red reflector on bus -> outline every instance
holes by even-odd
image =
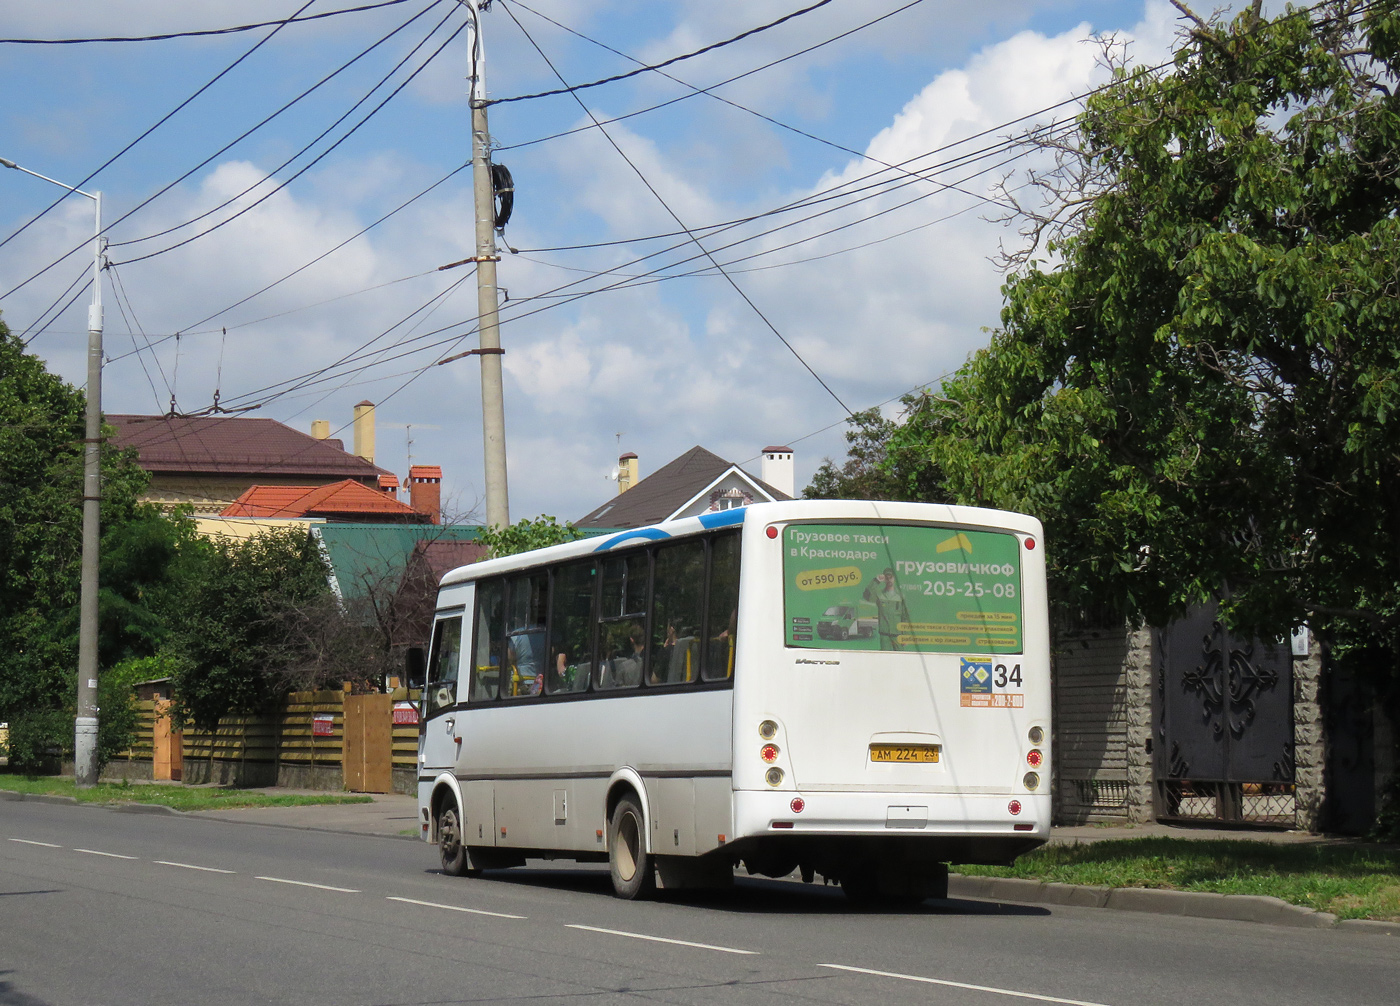
[[[773,539],[777,538],[779,533],[778,528],[774,526],[769,526],[766,530],[766,534],[768,538]]]
[[[787,821],[776,821],[771,824],[772,829],[792,829],[794,826],[793,822]]]
[[[1036,544],[1034,539],[1028,537],[1025,541],[1025,546],[1027,550],[1034,550]]]
[[[1030,823],[1017,823],[1013,825],[1014,831],[1030,831],[1034,829],[1034,825]]]

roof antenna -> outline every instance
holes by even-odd
[[[171,395],[169,412],[167,414],[167,418],[174,418],[178,416],[176,400],[176,393],[178,385],[178,372],[180,357],[181,333],[175,333],[176,349],[176,356],[171,385]]]

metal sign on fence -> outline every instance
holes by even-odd
[[[399,701],[393,705],[393,724],[398,725],[416,725],[420,722],[417,707],[414,703],[406,701]]]
[[[334,735],[334,718],[332,714],[314,714],[312,734],[315,737],[328,737]]]

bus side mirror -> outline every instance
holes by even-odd
[[[409,647],[405,655],[405,683],[408,688],[421,688],[425,685],[426,671],[426,661],[425,652],[422,647]]]

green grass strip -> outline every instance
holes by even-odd
[[[374,800],[371,796],[330,793],[322,794],[284,794],[255,790],[167,784],[138,784],[101,783],[91,788],[79,789],[71,778],[53,777],[30,777],[14,774],[0,774],[0,789],[20,793],[71,797],[82,803],[105,804],[155,804],[182,811],[368,803]]]
[[[1156,837],[1047,846],[1023,856],[1011,867],[958,866],[953,869],[966,875],[1033,879],[1046,882],[1114,887],[1138,887],[1268,896],[1333,914],[1342,919],[1400,920],[1400,850],[1358,843],[1277,843],[1243,840],[1202,840]]]

